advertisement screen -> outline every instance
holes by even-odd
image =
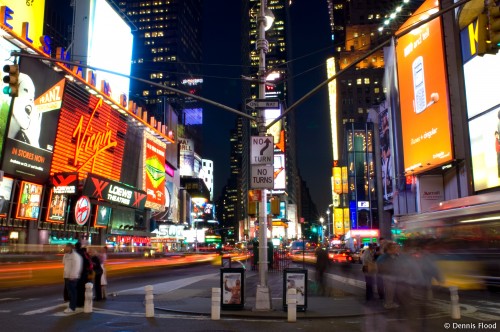
[[[179,137],[178,142],[179,140],[180,158],[180,165],[179,174],[182,176],[194,176],[194,158],[195,160],[194,151],[194,144],[193,140]]]
[[[166,177],[165,166],[165,158],[166,144],[161,141],[150,134],[144,133],[144,150],[143,187],[147,194],[146,207],[158,210],[163,210],[165,205],[165,181]]]
[[[110,5],[106,0],[96,0],[91,1],[90,16],[88,23],[89,35],[87,64],[94,67],[101,68],[126,75],[130,75],[132,54],[133,39],[132,30]],[[124,94],[128,97],[130,81],[128,77],[119,76],[104,72],[97,72],[97,81],[105,80],[111,85],[111,97],[116,101],[120,101],[120,95]],[[97,83],[99,87],[101,83]]]
[[[68,82],[66,86],[55,143],[51,173],[77,172],[82,179],[86,177],[88,173],[98,174],[109,179],[120,180],[127,128],[127,121],[109,105],[104,103],[102,99],[81,90],[76,84]]]
[[[464,64],[464,77],[470,141],[474,190],[478,191],[500,186],[500,96],[498,92],[498,85],[500,81],[500,53],[495,55],[489,54],[482,56],[477,56],[477,18],[461,30],[461,38],[462,56]]]
[[[111,213],[112,209],[110,207],[104,206],[97,206],[97,212],[94,217],[94,227],[98,228],[101,227],[106,227],[108,226],[111,219]]]
[[[41,196],[42,192],[43,186],[38,184],[22,181],[20,187],[20,193],[18,201],[18,205],[16,213],[16,218],[21,219],[25,219],[34,220],[38,219],[40,211]]]
[[[3,217],[7,216],[9,209],[9,205],[11,197],[12,190],[13,184],[13,179],[8,177],[4,176],[2,181],[0,183],[0,217]]]
[[[420,173],[436,167],[452,160],[452,141],[450,127],[450,122],[446,68],[444,56],[441,18],[436,18],[404,35],[397,40],[396,50],[401,112],[402,132],[405,172]],[[435,0],[427,0],[403,26],[406,28],[428,17],[439,10]]]
[[[27,42],[33,45],[33,48],[39,48],[41,44],[39,38],[43,36],[44,18],[45,0],[14,1],[10,0],[0,0],[0,6],[5,6],[5,13],[0,22],[2,26],[0,33],[1,36],[4,30],[12,32]],[[23,25],[26,21],[29,25],[25,33],[23,33]],[[7,57],[1,59],[7,59]]]
[[[29,58],[23,58],[20,63],[19,86],[18,96],[13,101],[8,131],[4,149],[4,156],[2,168],[5,172],[26,180],[35,180],[43,183],[48,180],[56,132],[64,87],[64,77],[38,60]]]
[[[46,221],[53,222],[58,222],[63,223],[66,218],[68,199],[68,195],[54,193],[54,190],[51,191],[49,202],[49,208],[47,214]]]
[[[286,178],[285,159],[285,155],[283,154],[279,154],[275,153],[274,156],[274,189],[277,190],[285,190],[286,188]]]

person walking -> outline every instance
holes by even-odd
[[[365,278],[366,286],[366,292],[365,296],[367,301],[373,300],[373,295],[374,285],[376,270],[376,265],[374,259],[375,244],[370,243],[363,253],[361,258],[362,262],[362,270],[364,274]]]
[[[316,272],[316,277],[318,288],[318,293],[321,295],[326,295],[326,290],[325,279],[324,275],[329,263],[328,253],[326,248],[320,244],[316,249],[315,253],[316,259],[316,266],[315,264]]]
[[[385,252],[377,258],[376,262],[377,264],[377,278],[383,278],[384,290],[384,308],[389,309],[395,309],[400,306],[394,302],[395,298],[397,284],[398,256],[399,248],[398,244],[392,242],[385,245]]]
[[[101,282],[101,290],[102,300],[106,300],[107,295],[106,291],[107,281],[107,275],[106,268],[105,264],[107,260],[107,248],[105,245],[102,249],[102,251],[99,256],[101,264],[102,271]]]
[[[102,264],[98,254],[97,251],[93,251],[91,257],[91,258],[93,265],[94,276],[93,280],[94,286],[94,301],[100,301],[103,299],[102,294],[101,282],[103,273]]]
[[[75,251],[73,244],[67,243],[64,250],[63,263],[64,267],[63,272],[63,276],[69,299],[69,303],[68,308],[64,309],[64,313],[72,313],[76,312],[77,302],[77,285],[80,278],[81,273],[83,264],[81,256]]]
[[[87,252],[86,248],[82,248],[81,242],[77,242],[75,245],[75,249],[78,254],[82,257],[82,268],[81,275],[78,281],[77,288],[77,307],[83,307],[85,302],[85,286],[89,281],[89,276],[92,272],[92,267],[93,265],[89,255]]]

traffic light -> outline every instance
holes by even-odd
[[[19,79],[19,66],[17,65],[5,65],[3,68],[3,72],[7,73],[8,75],[3,77],[3,82],[7,84],[9,85],[3,88],[3,93],[8,95],[12,97],[17,97],[18,95]]]
[[[491,45],[490,44],[491,49],[495,54],[500,48],[500,5],[488,6],[489,28],[489,38]]]
[[[280,201],[278,198],[274,197],[270,199],[271,205],[271,214],[275,216],[279,216],[280,214]]]

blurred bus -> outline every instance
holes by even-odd
[[[498,291],[500,287],[500,193],[490,193],[488,194],[478,195],[442,202],[431,211],[415,215],[395,216],[395,227],[393,231],[395,239],[403,245],[409,241],[423,248],[433,256],[445,280],[444,286],[456,286],[460,289],[486,289]]]

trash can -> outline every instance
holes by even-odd
[[[245,269],[241,268],[221,268],[220,282],[221,294],[221,309],[226,310],[240,310],[244,308],[245,273]]]
[[[306,311],[307,307],[307,300],[308,290],[307,286],[308,282],[307,271],[306,269],[285,269],[283,275],[283,308],[285,311],[288,309],[287,300],[287,290],[291,288],[296,289],[297,307],[297,311]]]

